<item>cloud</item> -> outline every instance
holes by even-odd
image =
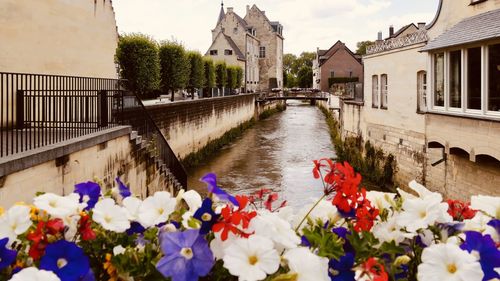
[[[338,40],[345,42],[349,47],[355,49],[356,43],[365,40],[376,39],[377,32],[381,30],[385,32],[392,23],[396,29],[411,22],[430,21],[434,15],[437,0],[422,0],[418,1],[398,0],[253,0],[248,2],[239,0],[224,0],[225,7],[234,7],[235,12],[244,17],[246,13],[246,4],[256,4],[260,9],[265,10],[269,20],[280,21],[284,26],[285,52],[299,54],[303,51],[314,51],[317,47],[328,48]],[[211,43],[211,31],[215,26],[220,9],[220,2],[213,0],[113,0],[119,32],[140,32],[148,34],[159,40],[175,38],[185,44],[187,48],[200,51],[204,53]]]

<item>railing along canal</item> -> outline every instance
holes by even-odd
[[[0,72],[0,158],[58,143],[90,134],[121,125],[131,125],[133,130],[137,131],[145,141],[154,146],[153,153],[162,160],[172,174],[184,188],[187,184],[187,175],[181,164],[147,111],[142,102],[135,94],[126,91],[123,86],[123,80],[85,77]],[[133,109],[134,115],[126,114]]]

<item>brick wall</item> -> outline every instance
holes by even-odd
[[[322,64],[320,72],[321,73],[320,90],[328,92],[329,90],[328,80],[331,76],[331,71],[335,71],[334,72],[335,77],[350,77],[350,73],[352,70],[352,77],[358,77],[360,82],[363,82],[363,66],[344,48],[339,48],[339,50],[330,57],[326,62]]]

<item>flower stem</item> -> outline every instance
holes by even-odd
[[[318,205],[325,197],[326,199],[327,194],[324,194],[311,208],[301,221],[297,227],[296,226],[295,232],[297,232],[300,228],[300,227],[311,213]]]

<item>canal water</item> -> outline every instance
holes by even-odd
[[[280,194],[279,202],[286,199],[290,207],[298,208],[321,196],[323,191],[321,181],[314,179],[312,174],[313,160],[322,158],[335,156],[334,149],[330,139],[328,128],[323,115],[319,109],[314,106],[296,101],[288,101],[288,105],[286,110],[256,124],[231,145],[224,148],[214,157],[189,172],[189,187],[206,194],[206,185],[198,180],[208,172],[216,173],[218,178],[218,185],[232,194],[250,194],[262,188],[268,188]]]

